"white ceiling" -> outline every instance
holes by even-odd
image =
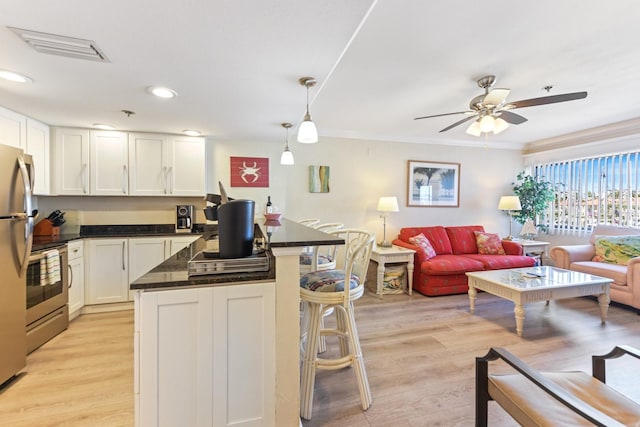
[[[297,83],[300,76],[314,76],[319,84],[310,91],[312,116],[322,137],[344,137],[398,141],[461,144],[488,143],[517,148],[529,142],[640,117],[640,46],[640,3],[634,0],[599,1],[593,0],[490,1],[358,0],[112,0],[108,2],[32,0],[0,0],[0,68],[20,72],[35,79],[31,85],[0,81],[0,104],[53,125],[91,127],[93,123],[110,123],[121,129],[178,133],[185,129],[197,129],[216,140],[284,142],[283,122],[300,123],[305,109],[305,89]],[[467,110],[470,99],[482,93],[475,80],[486,74],[497,75],[496,87],[510,88],[509,101],[586,90],[589,96],[583,100],[518,109],[529,121],[495,136],[477,138],[465,134],[466,123],[442,134],[438,131],[465,116],[451,116],[414,121],[413,117]],[[38,53],[9,31],[8,26],[92,40],[107,54],[110,64]],[[152,85],[168,85],[180,94],[174,100],[160,100],[148,95],[145,88]],[[120,111],[124,109],[137,112],[129,118]],[[548,95],[542,88],[554,85]]]

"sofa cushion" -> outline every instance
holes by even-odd
[[[630,259],[636,257],[640,256],[640,235],[612,236],[606,236],[600,235],[594,237],[595,247],[595,254],[593,261],[624,265],[628,265]]]
[[[488,233],[475,231],[476,242],[479,254],[498,255],[506,255],[505,251],[502,245],[502,241],[498,235],[493,233]]]
[[[454,226],[445,228],[450,241],[453,254],[478,254],[478,249],[474,232],[476,231],[483,232],[485,231],[483,226],[477,225],[472,226]]]
[[[466,257],[454,255],[439,255],[422,263],[420,267],[422,273],[428,275],[452,275],[463,274],[469,271],[480,271],[484,270],[484,264],[480,261],[471,259]]]
[[[531,257],[514,255],[512,256],[495,255],[485,254],[465,254],[460,256],[478,261],[482,263],[486,270],[490,270],[514,268],[531,267],[535,265],[535,259]]]
[[[573,262],[569,265],[569,269],[575,271],[608,278],[612,279],[616,285],[625,286],[627,285],[627,266],[591,261],[582,261],[578,262]]]
[[[425,259],[430,259],[436,256],[436,253],[433,247],[429,241],[422,233],[421,233],[417,235],[409,238],[409,242],[419,247],[422,252]]]
[[[437,255],[447,254],[451,254],[452,252],[451,244],[448,236],[443,226],[434,226],[430,227],[412,227],[402,228],[400,231],[399,238],[409,244],[409,238],[417,235],[421,233],[429,240]]]
[[[627,227],[622,227],[610,225],[597,225],[593,231],[589,239],[589,243],[595,244],[595,237],[602,235],[614,236],[623,235],[636,235],[640,234],[640,229]]]

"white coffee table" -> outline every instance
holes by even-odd
[[[611,279],[549,266],[473,272],[466,273],[468,277],[470,308],[472,314],[475,310],[475,303],[478,289],[514,302],[515,306],[514,310],[516,323],[516,331],[518,336],[522,336],[525,312],[524,305],[529,302],[546,301],[590,295],[597,295],[599,304],[602,323],[606,322],[608,308],[610,301],[609,294]]]

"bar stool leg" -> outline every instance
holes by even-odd
[[[354,369],[360,393],[362,407],[365,411],[372,405],[372,397],[369,384],[358,335],[354,315],[354,310],[353,303],[350,301],[347,317],[347,328],[353,360]]]
[[[317,359],[319,335],[319,329],[322,313],[322,306],[318,304],[308,302],[306,307],[309,315],[309,323],[308,330],[306,334],[307,339],[307,343],[303,358],[302,366],[300,392],[300,413],[301,417],[308,420],[311,419],[312,412]]]

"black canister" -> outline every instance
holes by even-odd
[[[255,202],[251,200],[246,200],[239,199],[232,200],[217,207],[219,242],[220,258],[240,258],[252,255],[253,251],[254,227],[254,212]]]

